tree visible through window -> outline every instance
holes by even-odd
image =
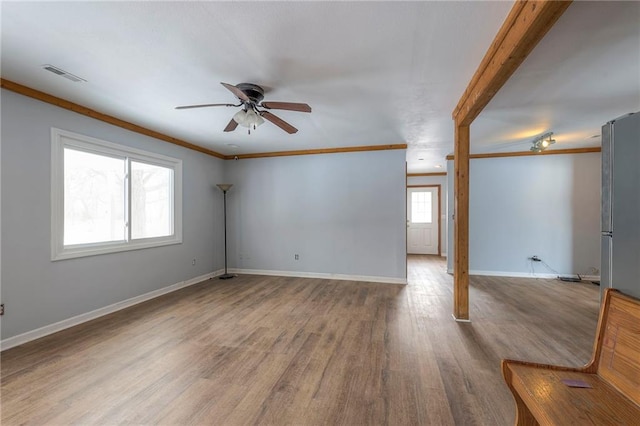
[[[59,130],[53,128],[52,189],[52,256],[53,260],[163,245],[181,242],[181,161],[174,159]]]
[[[70,245],[125,240],[125,159],[115,158],[84,152],[68,148],[64,148],[64,246]]]
[[[172,170],[164,167],[131,161],[132,191],[131,201],[132,205],[132,238],[150,238],[171,235],[171,220],[171,192]]]

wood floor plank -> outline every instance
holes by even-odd
[[[227,281],[209,280],[1,353],[1,424],[85,424],[350,425],[512,425],[515,413],[512,397],[501,379],[500,358],[513,358],[574,366],[586,363],[590,355],[598,315],[599,289],[594,285],[533,278],[470,277],[471,324],[455,322],[451,317],[452,279],[442,258],[431,256],[409,256],[408,286],[312,279],[243,275]]]

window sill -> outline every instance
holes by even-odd
[[[90,244],[78,246],[73,246],[59,250],[53,250],[51,260],[57,261],[76,258],[115,253],[136,250],[173,245],[182,243],[182,238],[168,237],[167,238],[148,240],[144,240],[126,243],[120,242],[110,243],[104,244],[104,243],[93,245]]]

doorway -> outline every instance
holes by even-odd
[[[441,185],[407,185],[407,254],[430,254],[440,256],[441,252],[440,218],[441,212],[440,191]]]

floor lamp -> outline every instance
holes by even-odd
[[[228,274],[227,269],[227,235],[226,212],[226,194],[228,190],[232,187],[232,184],[216,184],[223,192],[224,208],[224,253],[225,265],[224,274],[218,277],[221,279],[229,279],[235,276],[231,274]]]

